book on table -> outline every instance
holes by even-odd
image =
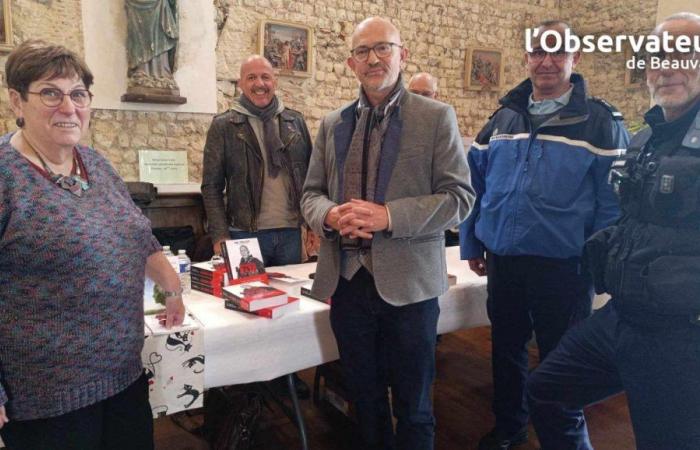
[[[192,289],[214,296],[221,298],[223,298],[223,286],[212,285],[208,284],[192,279],[191,284]]]
[[[231,280],[240,278],[244,278],[265,273],[262,254],[257,238],[227,240],[221,243],[221,251],[224,258],[228,275]]]
[[[309,281],[307,278],[300,278],[296,277],[280,272],[267,272],[268,277],[271,283],[277,283],[281,285],[292,285],[301,283],[305,283]]]
[[[221,297],[222,295],[221,289],[227,284],[228,280],[227,272],[224,264],[216,266],[210,261],[196,263],[191,265],[191,279],[192,287],[197,290]]]
[[[287,293],[283,291],[279,290],[260,281],[252,281],[226,286],[223,289],[224,299],[229,301],[237,306],[241,309],[248,311],[255,311],[264,308],[278,306],[287,303]]]
[[[331,303],[331,299],[330,297],[326,298],[321,298],[316,296],[312,294],[311,286],[309,285],[305,285],[307,286],[302,286],[300,290],[300,295],[302,295],[308,298],[330,305]]]
[[[293,296],[300,296],[300,287],[309,282],[309,279],[305,278],[299,278],[279,272],[267,272],[267,277],[268,275],[270,285],[276,288],[284,291]]]
[[[253,311],[249,311],[239,308],[236,303],[229,300],[225,300],[225,307],[228,309],[239,311],[271,319],[277,319],[291,312],[299,310],[300,303],[298,298],[289,296],[286,303],[278,306],[264,308]]]

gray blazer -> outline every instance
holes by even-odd
[[[371,254],[375,285],[382,298],[389,303],[398,306],[414,303],[441,295],[448,289],[444,244],[444,230],[455,226],[465,220],[473,206],[474,196],[462,142],[453,108],[445,104],[406,92],[393,115],[382,146],[378,172],[376,202],[387,206],[392,220],[392,231],[374,233]],[[312,290],[314,295],[325,298],[334,294],[339,278],[341,254],[338,232],[324,232],[324,218],[330,209],[341,202],[342,193],[339,179],[354,129],[357,100],[329,114],[322,120],[311,158],[301,202],[303,215],[312,229],[322,238],[316,275]]]

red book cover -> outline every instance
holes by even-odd
[[[191,275],[203,280],[209,280],[221,282],[226,278],[226,272],[225,268],[221,268],[223,272],[219,273],[215,273],[213,274],[196,270],[191,270]]]
[[[287,303],[273,307],[264,308],[254,311],[249,311],[239,308],[234,302],[227,300],[225,302],[225,308],[240,311],[271,319],[276,319],[283,316],[288,313],[299,310],[299,299],[295,297],[287,297]]]
[[[223,288],[220,286],[218,287],[205,284],[196,282],[197,281],[192,280],[191,285],[192,289],[211,295],[218,297],[223,298]]]
[[[210,283],[220,285],[224,285],[227,277],[226,268],[224,264],[215,266],[209,261],[193,264],[191,265],[191,276],[193,280],[196,279],[202,282]]]
[[[211,287],[216,287],[220,288],[225,286],[224,279],[212,279],[202,278],[195,274],[191,274],[191,281],[201,283],[199,284],[205,285]]]
[[[247,239],[227,240],[221,243],[222,256],[224,257],[228,274],[230,279],[243,278],[265,273],[262,254],[258,242],[256,238]]]
[[[265,308],[281,305],[287,303],[287,294],[266,284],[259,281],[249,282],[231,285],[223,288],[224,294],[224,298],[234,303],[240,308],[249,311],[254,311]]]
[[[238,267],[237,272],[238,270],[238,276],[242,278],[247,277],[258,274],[258,268],[255,262],[241,262]]]

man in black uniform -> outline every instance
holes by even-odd
[[[595,279],[597,292],[609,292],[613,298],[606,306],[564,336],[559,345],[529,378],[528,387],[533,420],[543,450],[590,449],[585,421],[571,421],[557,412],[561,407],[578,409],[626,390],[638,450],[700,450],[700,49],[692,48],[690,52],[656,53],[647,57],[647,84],[656,105],[644,116],[649,127],[632,138],[623,166],[612,170],[611,179],[620,196],[623,215],[617,224],[594,235],[586,245],[587,258]],[[684,35],[696,43],[700,36],[700,15],[681,12],[666,19],[653,31],[659,36],[665,31],[676,37]]]

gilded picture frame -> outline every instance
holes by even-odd
[[[258,53],[265,56],[272,64],[277,74],[282,75],[301,77],[311,77],[314,65],[314,33],[311,27],[301,24],[277,20],[266,19],[261,21],[259,29],[258,48]]]
[[[465,88],[468,90],[485,91],[498,90],[502,89],[504,85],[504,73],[503,54],[502,50],[492,48],[475,47],[467,49],[465,65]]]
[[[0,52],[8,52],[13,48],[11,10],[11,0],[0,0]]]

